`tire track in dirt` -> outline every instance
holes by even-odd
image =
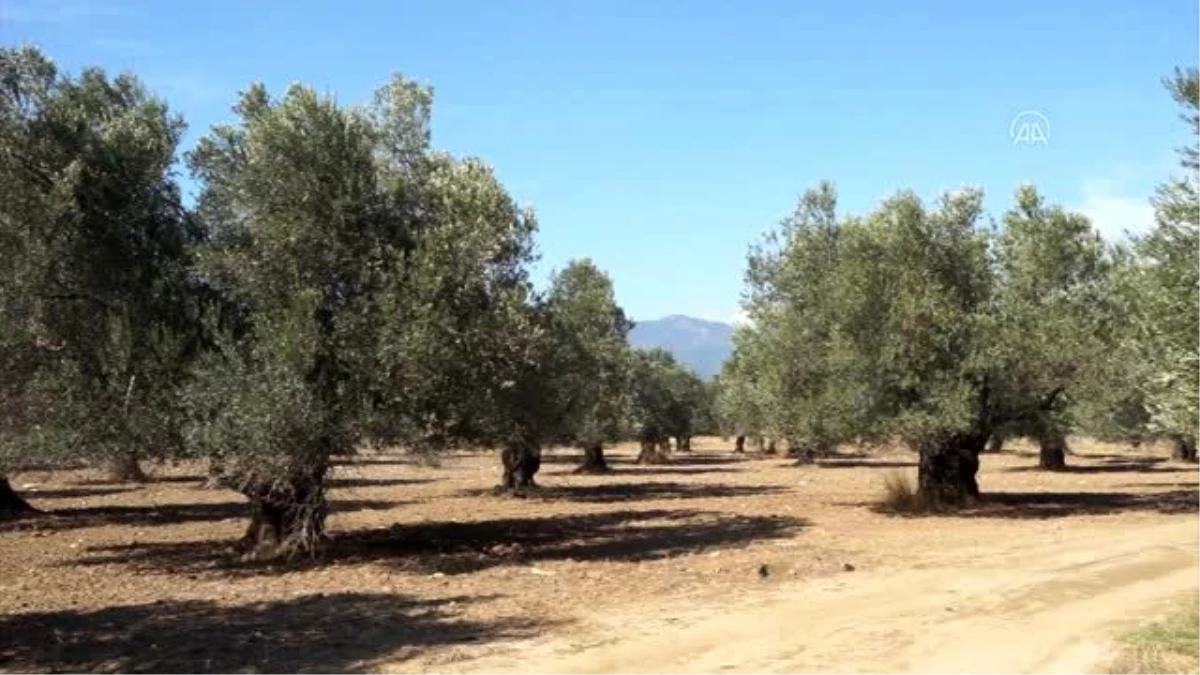
[[[741,599],[683,607],[668,604],[633,607],[628,614],[586,617],[572,633],[518,643],[491,657],[454,665],[466,672],[872,672],[975,673],[1030,672],[1089,672],[1107,660],[1112,633],[1136,622],[1157,603],[1196,589],[1200,572],[1200,534],[1194,517],[1176,517],[1165,523],[1133,528],[1121,523],[1088,523],[1075,529],[1034,534],[1015,548],[1012,539],[979,549],[975,561],[964,565],[910,569],[903,564],[784,585]]]

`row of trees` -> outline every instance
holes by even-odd
[[[1194,458],[1197,405],[1197,267],[1196,148],[1183,151],[1186,175],[1163,186],[1156,198],[1157,228],[1129,247],[1107,247],[1083,217],[1046,204],[1033,188],[1022,188],[999,228],[982,223],[982,194],[965,189],[931,207],[903,192],[866,217],[838,217],[833,186],[819,184],[749,258],[747,304],[753,327],[738,332],[734,356],[715,383],[704,384],[663,351],[633,351],[626,340],[631,324],[615,300],[610,279],[587,259],[571,263],[540,293],[530,283],[537,219],[517,205],[486,164],[436,151],[430,145],[431,90],[396,76],[366,105],[348,107],[297,84],[275,99],[259,84],[240,94],[234,123],[215,127],[180,158],[183,121],[131,76],[111,78],[97,68],[67,76],[36,49],[0,49],[0,257],[0,511],[26,508],[2,475],[32,463],[103,462],[120,478],[139,479],[144,459],[207,458],[217,481],[249,497],[252,520],[243,544],[249,554],[271,556],[311,549],[324,530],[326,477],[333,457],[354,452],[364,441],[433,449],[477,444],[501,449],[503,490],[519,493],[532,486],[547,442],[582,447],[582,471],[605,472],[604,443],[637,437],[643,462],[665,461],[672,436],[679,451],[720,422],[731,435],[777,438],[805,462],[841,443],[901,438],[920,451],[920,492],[933,503],[958,504],[976,495],[978,456],[990,439],[1018,433],[1042,439],[1046,467],[1063,463],[1066,432],[1077,429],[1122,436],[1171,436]],[[1196,71],[1178,72],[1170,86],[1196,129]],[[185,205],[176,172],[181,160],[200,189],[194,206]]]
[[[96,68],[70,77],[36,49],[0,49],[0,257],[0,511],[26,508],[2,474],[30,463],[91,462],[107,464],[121,479],[139,479],[141,460],[207,457],[219,482],[248,496],[252,518],[244,543],[247,553],[271,556],[310,549],[324,529],[326,476],[335,455],[351,453],[365,440],[433,449],[468,444],[502,448],[504,489],[518,492],[532,485],[545,442],[571,443],[587,449],[582,471],[606,471],[603,443],[639,435],[650,450],[643,459],[657,462],[666,435],[686,449],[691,433],[713,423],[695,411],[709,407],[710,390],[663,352],[632,351],[625,338],[632,325],[614,299],[611,280],[588,260],[575,261],[554,276],[546,293],[535,292],[529,277],[537,225],[533,213],[519,208],[488,166],[473,158],[456,158],[430,147],[431,90],[396,76],[367,105],[348,107],[297,84],[275,99],[259,84],[241,93],[234,123],[215,127],[181,158],[200,190],[194,207],[185,206],[176,173],[184,122],[130,75],[111,78]]]
[[[1185,174],[1162,185],[1153,201],[1157,221],[1151,232],[1129,244],[1106,245],[1085,217],[1048,204],[1031,185],[1021,188],[999,224],[985,222],[979,190],[950,192],[932,207],[903,191],[866,216],[838,217],[835,189],[825,182],[804,193],[794,213],[749,254],[746,307],[753,325],[738,332],[734,357],[724,367],[719,406],[726,433],[784,438],[790,451],[805,462],[841,443],[900,438],[920,452],[919,491],[929,504],[960,504],[976,496],[978,457],[988,444],[1009,435],[1028,435],[1040,441],[1043,468],[1064,466],[1067,433],[1072,430],[1128,439],[1171,437],[1181,458],[1195,460],[1198,411],[1198,261],[1197,150],[1194,142],[1180,151]],[[1180,69],[1166,82],[1193,134],[1197,134],[1197,71]]]

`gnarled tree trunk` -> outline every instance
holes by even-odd
[[[636,462],[640,464],[663,464],[669,461],[671,447],[669,438],[661,436],[659,432],[653,429],[643,429],[639,436],[641,449]]]
[[[829,442],[818,442],[788,441],[788,456],[796,458],[796,465],[809,465],[815,463],[815,460],[820,457],[825,457],[831,454],[836,446],[836,444]]]
[[[934,441],[922,444],[918,472],[918,493],[925,504],[934,508],[963,506],[973,502],[980,496],[976,476],[979,465],[978,455],[986,445],[988,434],[975,432],[951,435],[939,441]]]
[[[106,472],[109,479],[114,482],[127,482],[140,483],[147,482],[148,478],[140,466],[137,456],[133,453],[123,453],[111,458],[106,463]]]
[[[267,560],[291,557],[298,554],[314,552],[317,544],[323,536],[328,509],[326,498],[325,467],[321,467],[284,481],[260,481],[252,478],[241,480],[238,489],[249,498],[251,523],[237,546],[246,560]]]
[[[776,441],[774,438],[766,439],[763,449],[764,454],[775,455],[777,450],[776,445]]]
[[[1195,437],[1190,437],[1182,435],[1177,435],[1172,438],[1173,444],[1171,456],[1173,460],[1195,463],[1198,461],[1197,450],[1197,441]]]
[[[518,496],[522,496],[528,489],[537,487],[533,477],[539,471],[541,462],[541,448],[532,438],[522,437],[513,440],[506,444],[502,451],[503,475],[498,490]]]
[[[676,449],[680,451],[691,451],[691,436],[686,435],[676,437]]]
[[[735,447],[734,452],[739,453],[745,453],[745,445],[746,437],[743,435],[737,435],[735,441]]]
[[[612,471],[607,463],[601,443],[597,442],[584,445],[584,463],[575,469],[574,473],[589,473],[593,474],[602,473],[608,473]]]
[[[22,515],[36,512],[38,511],[22,498],[13,490],[7,477],[0,474],[0,520],[18,517]]]
[[[1039,468],[1049,470],[1060,470],[1066,467],[1065,459],[1067,447],[1065,435],[1057,430],[1050,430],[1041,434],[1038,439],[1039,443]]]

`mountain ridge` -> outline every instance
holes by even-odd
[[[661,348],[671,353],[681,363],[692,369],[702,378],[708,379],[720,372],[722,364],[732,353],[734,327],[730,324],[693,317],[681,314],[673,314],[650,320],[635,320],[635,325],[629,335],[630,344],[638,348]]]

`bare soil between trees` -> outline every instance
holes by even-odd
[[[148,467],[154,482],[141,486],[106,483],[93,471],[38,471],[12,476],[14,486],[45,515],[0,524],[0,671],[295,672],[1074,672],[1102,670],[1116,636],[1168,600],[1198,587],[1197,468],[1167,460],[1168,451],[1075,441],[1066,472],[1037,472],[1034,449],[1016,445],[1011,452],[981,458],[982,505],[953,516],[901,517],[875,510],[888,472],[916,473],[916,455],[900,450],[843,453],[813,466],[795,467],[787,459],[736,454],[719,439],[700,439],[666,465],[636,466],[632,444],[609,452],[613,474],[574,475],[582,453],[563,449],[546,454],[537,495],[521,500],[490,493],[500,475],[498,454],[452,453],[434,465],[404,453],[368,454],[340,462],[333,479],[330,542],[317,560],[285,566],[235,564],[226,549],[247,526],[244,499],[230,491],[201,489],[201,466]]]

